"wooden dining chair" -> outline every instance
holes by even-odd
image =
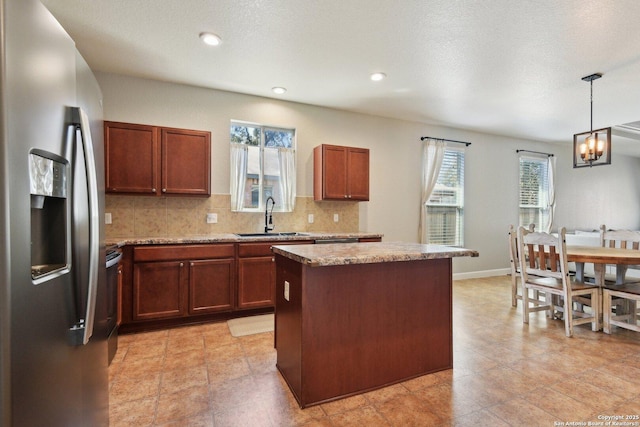
[[[600,241],[602,247],[607,247],[627,249],[640,250],[640,231],[626,230],[607,230],[604,224],[600,228]],[[605,276],[605,281],[614,282],[618,285],[628,283],[640,283],[640,278],[627,278],[626,276],[627,270],[629,266],[625,265],[615,265],[616,273],[615,278]],[[640,268],[640,266],[634,266],[632,267]]]
[[[598,331],[600,314],[599,287],[572,280],[569,274],[566,255],[565,228],[560,229],[557,237],[551,234],[542,232],[530,232],[521,226],[518,230],[518,249],[522,286],[523,322],[528,325],[530,312],[547,311],[549,317],[555,317],[555,306],[550,296],[554,295],[560,297],[565,325],[565,332],[567,337],[572,337],[574,325],[591,323],[594,331]],[[575,297],[590,296],[591,312],[574,310]],[[531,304],[528,289],[544,292],[547,297],[547,304],[543,305]]]
[[[518,256],[517,237],[517,231],[513,225],[510,225],[508,234],[509,240],[510,270],[511,268],[511,284],[512,306],[517,308],[517,301],[522,299],[521,286],[519,286],[519,282],[521,281],[520,264]],[[545,304],[544,294],[536,291],[533,298],[531,301],[537,301],[541,304]],[[533,232],[535,229],[535,224],[531,223],[528,228],[529,232]]]
[[[637,302],[640,301],[640,284],[624,284],[620,285],[606,285],[603,289],[603,332],[610,334],[612,325],[635,331],[640,332],[640,328],[637,321]]]

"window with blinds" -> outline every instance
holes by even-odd
[[[526,227],[530,224],[535,224],[535,230],[544,231],[549,219],[549,191],[548,168],[548,162],[547,158],[540,158],[524,156],[520,156],[519,161],[519,224]]]
[[[463,246],[464,202],[464,150],[446,148],[438,179],[427,205],[427,216],[428,238],[429,243],[453,246]]]

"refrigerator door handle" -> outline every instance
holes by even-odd
[[[88,197],[89,243],[89,268],[87,290],[87,299],[85,303],[86,310],[84,314],[84,318],[71,328],[72,342],[76,345],[86,345],[93,333],[98,285],[100,254],[100,233],[97,174],[88,116],[80,108],[74,107],[72,111],[72,126],[75,132],[80,131],[86,176]]]

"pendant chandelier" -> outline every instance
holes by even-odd
[[[591,122],[590,131],[574,134],[573,141],[573,166],[574,168],[595,166],[609,164],[611,163],[611,127],[593,130],[593,81],[602,77],[602,74],[596,73],[582,78],[582,80],[590,83],[591,89],[590,108],[591,106]]]

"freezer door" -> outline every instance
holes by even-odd
[[[7,267],[0,269],[2,292],[8,299],[1,302],[2,363],[0,367],[2,406],[1,425],[28,426],[108,426],[108,388],[106,336],[101,336],[99,315],[95,321],[92,336],[86,345],[72,347],[69,343],[69,328],[73,326],[78,308],[71,272],[62,274],[44,283],[34,284],[31,275],[31,250],[29,154],[34,148],[64,157],[71,114],[70,106],[81,106],[88,111],[78,98],[80,87],[76,45],[39,0],[0,0],[3,37],[0,51],[3,55],[2,103],[3,165],[1,198],[12,203],[2,203],[4,220],[0,225],[1,245],[6,248],[1,262]],[[98,281],[96,302],[100,302],[101,282],[106,276],[103,261],[97,269]],[[71,264],[79,263],[89,270],[89,262],[72,260]],[[99,102],[100,94],[94,92],[95,101],[88,101],[93,105]],[[99,230],[98,241],[102,249],[103,230]],[[83,87],[96,86],[95,79]],[[101,168],[95,172],[98,177],[103,172]],[[96,160],[96,165],[102,165],[101,158]]]

